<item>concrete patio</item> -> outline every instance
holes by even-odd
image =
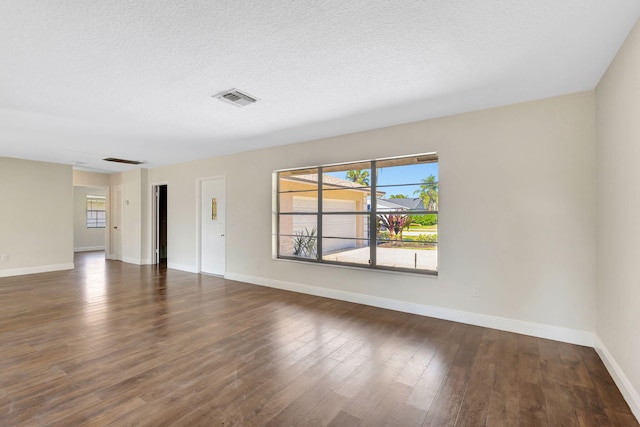
[[[396,248],[385,248],[377,247],[377,264],[383,266],[425,270],[437,270],[437,250],[420,250]],[[368,264],[370,250],[368,246],[362,248],[354,249],[323,256],[323,260],[362,264]]]

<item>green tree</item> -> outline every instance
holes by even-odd
[[[400,199],[400,198],[404,199],[408,198],[408,196],[401,194],[394,194],[396,195],[391,195],[390,198],[393,199]]]
[[[415,191],[414,194],[418,194],[418,198],[422,199],[424,205],[427,210],[436,211],[438,210],[438,183],[437,183],[434,175],[430,175],[430,176],[421,180],[422,184],[420,185],[420,189]]]
[[[369,171],[365,170],[350,170],[346,172],[346,176],[350,181],[358,183],[364,185],[369,185],[370,181],[369,176]]]

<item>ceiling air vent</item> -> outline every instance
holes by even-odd
[[[109,158],[105,158],[102,160],[106,161],[120,163],[138,165],[144,163],[144,161],[140,161],[123,159],[110,157]]]
[[[216,98],[220,100],[238,107],[246,106],[254,103],[258,101],[258,99],[254,97],[240,91],[236,89],[229,90],[214,96]]]

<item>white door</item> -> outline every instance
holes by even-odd
[[[112,201],[113,203],[111,226],[111,251],[115,260],[122,260],[122,222],[123,214],[122,210],[123,206],[123,191],[122,186],[116,186],[114,188]]]
[[[203,180],[201,186],[201,272],[211,274],[223,276],[226,272],[225,243],[225,181],[223,177],[217,179]]]

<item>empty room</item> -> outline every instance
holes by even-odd
[[[0,12],[0,426],[160,425],[195,426],[639,426],[640,415],[640,283],[636,269],[640,252],[640,3],[636,0],[498,1],[230,1],[226,0],[156,1],[2,0]]]

